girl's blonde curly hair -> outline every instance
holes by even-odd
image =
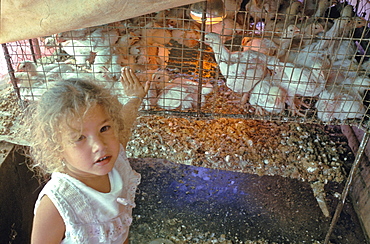
[[[69,132],[65,129],[77,130],[72,127],[72,123],[83,117],[87,110],[95,105],[99,105],[103,107],[112,120],[116,135],[122,144],[124,139],[124,118],[121,113],[122,111],[122,105],[116,96],[111,94],[109,90],[93,82],[79,79],[69,79],[62,81],[56,82],[51,88],[44,93],[39,101],[34,103],[29,106],[25,114],[24,120],[24,135],[30,144],[29,153],[33,161],[31,166],[38,169],[37,171],[42,175],[47,175],[55,171],[59,171],[63,168],[63,164],[61,154],[63,148],[62,141],[62,134]]]

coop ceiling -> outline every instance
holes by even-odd
[[[0,31],[0,43],[4,43],[21,40],[44,36],[75,29],[90,27],[127,19],[154,12],[193,3],[200,0],[138,0],[134,1],[126,0],[78,0],[80,1],[72,0],[56,1],[50,0],[2,0],[0,9],[1,13],[0,22],[1,26]]]

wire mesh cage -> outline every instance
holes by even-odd
[[[127,66],[134,70],[140,81],[151,80],[151,86],[141,108],[142,114],[155,114],[171,116],[215,118],[226,117],[285,122],[297,122],[318,124],[353,125],[368,130],[368,115],[370,80],[369,76],[370,62],[368,17],[370,5],[365,1],[332,1],[328,0],[306,1],[269,1],[265,0],[231,1],[208,0],[208,1],[166,10],[108,24],[59,33],[49,36],[2,44],[8,66],[2,83],[11,83],[20,100],[30,102],[37,99],[58,80],[73,78],[91,79],[108,88],[119,97],[122,104],[128,101],[119,82],[121,68]],[[326,160],[305,157],[307,169],[302,170],[309,176],[315,169],[313,165]],[[357,167],[370,134],[366,133],[352,169]],[[218,154],[220,148],[207,151],[200,146],[196,149],[203,153]],[[241,163],[248,157],[243,148],[240,152]],[[276,163],[275,170],[290,171]],[[246,145],[254,143],[245,136]],[[245,165],[238,165],[234,167],[240,171]],[[272,137],[270,127],[265,134]],[[337,169],[337,163],[333,161],[333,168]],[[324,165],[322,172],[330,170]],[[231,164],[228,155],[224,160]],[[312,143],[320,143],[314,138]],[[341,198],[346,198],[346,192]]]
[[[24,100],[37,99],[54,81],[75,77],[94,79],[120,96],[123,103],[127,100],[120,88],[119,77],[122,66],[132,67],[141,81],[151,80],[151,87],[142,107],[142,112],[151,113],[184,114],[189,116],[237,117],[255,119],[333,124],[351,124],[367,127],[368,90],[370,82],[367,72],[369,64],[367,10],[368,6],[359,2],[304,1],[228,1],[222,2],[220,17],[209,15],[213,11],[217,14],[215,2],[211,2],[184,6],[100,26],[74,30],[40,38],[6,44],[14,71],[14,78],[20,98]]]

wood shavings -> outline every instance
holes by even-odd
[[[342,166],[350,159],[344,157],[352,154],[344,142],[334,141],[328,134],[324,126],[294,123],[279,123],[262,121],[226,118],[207,120],[192,120],[184,118],[167,118],[158,116],[144,117],[139,117],[137,126],[133,132],[132,140],[128,143],[128,156],[138,158],[163,158],[178,163],[211,168],[263,175],[277,175],[313,182],[319,181],[325,184],[329,181],[342,182],[345,177]]]

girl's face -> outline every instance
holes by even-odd
[[[111,171],[114,166],[120,150],[120,144],[118,139],[114,132],[113,123],[110,118],[110,117],[100,105],[95,105],[88,110],[82,121],[81,134],[76,135],[74,131],[67,135],[64,135],[62,140],[64,146],[62,155],[66,165],[66,172],[76,178],[80,180],[88,178],[90,179],[96,177],[104,176]],[[76,121],[76,128],[80,128],[81,121]]]

